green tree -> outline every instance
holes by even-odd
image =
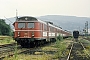
[[[6,24],[5,20],[4,19],[0,19],[0,35],[8,35],[9,36],[11,32],[11,30],[10,25]]]

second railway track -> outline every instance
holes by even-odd
[[[31,53],[29,54],[34,54],[35,52],[40,51],[42,52],[41,47],[47,46],[51,44],[46,43],[48,44],[45,44],[45,45],[32,48],[23,48],[19,45],[17,45],[17,48],[15,48],[15,45],[13,45],[10,47],[7,46],[6,48],[6,46],[1,48],[3,50],[0,50],[0,60],[2,60],[7,57],[14,56],[16,54],[24,54],[22,53],[26,54],[29,53],[27,54]],[[14,50],[16,49],[17,51]]]
[[[0,48],[8,47],[13,46],[15,46],[16,43],[10,43],[12,44],[8,44],[0,45]]]
[[[90,58],[89,54],[84,52],[85,51],[86,51],[83,44],[79,42],[73,42],[71,46],[71,47],[67,60],[90,60]]]

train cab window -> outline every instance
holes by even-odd
[[[25,28],[25,23],[18,23],[18,28]]]
[[[34,28],[34,24],[35,23],[32,22],[28,23],[28,28]]]

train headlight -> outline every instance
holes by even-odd
[[[34,37],[34,32],[32,32],[32,37]]]
[[[18,38],[20,36],[20,32],[18,32]]]
[[[18,37],[20,36],[19,34]]]

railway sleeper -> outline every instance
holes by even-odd
[[[79,55],[77,56],[73,56],[75,57],[71,56],[70,59],[71,60],[90,60],[90,58],[89,58],[85,55],[83,56]]]

